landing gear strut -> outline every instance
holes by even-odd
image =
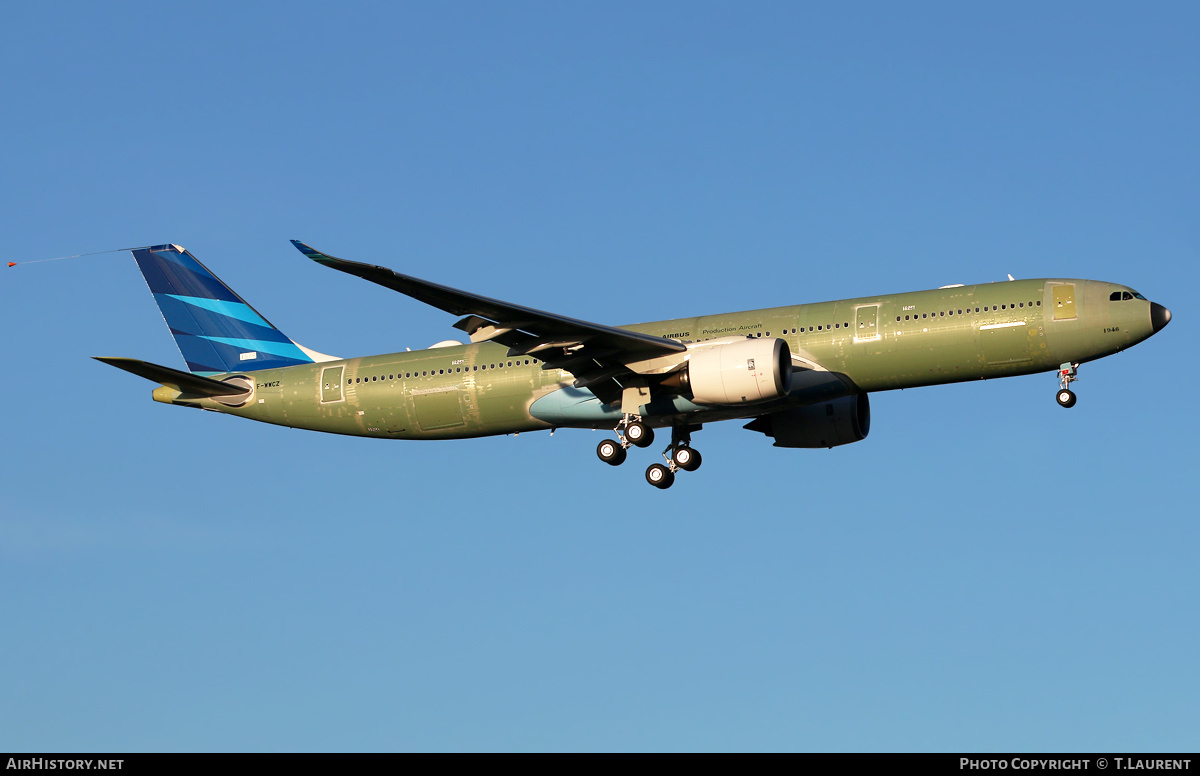
[[[1077,398],[1074,392],[1069,389],[1070,384],[1078,379],[1077,374],[1079,362],[1068,362],[1063,364],[1059,368],[1058,373],[1060,381],[1060,389],[1057,394],[1056,398],[1058,403],[1065,408],[1071,408],[1076,404]]]

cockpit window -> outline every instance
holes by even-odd
[[[1133,292],[1133,297],[1140,300],[1147,301],[1148,301],[1146,298],[1139,293],[1135,292]]]
[[[1115,291],[1110,294],[1110,301],[1120,301],[1121,296],[1121,292]]]
[[[1128,301],[1136,298],[1145,301],[1149,301],[1140,294],[1136,292],[1122,291],[1115,291],[1110,294],[1110,301]]]

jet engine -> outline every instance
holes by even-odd
[[[756,338],[704,345],[693,350],[683,369],[663,383],[690,392],[693,401],[698,404],[721,405],[752,403],[779,398],[789,393],[791,382],[791,353],[786,341],[778,338],[760,339]]]
[[[865,438],[869,432],[870,420],[869,400],[865,392],[825,402],[781,411],[761,416],[744,427],[750,430],[759,431],[775,439],[774,446],[790,448],[811,448],[832,447],[859,441]]]

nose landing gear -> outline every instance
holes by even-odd
[[[1078,379],[1077,372],[1079,366],[1079,362],[1068,362],[1063,364],[1059,368],[1058,373],[1060,381],[1060,389],[1057,394],[1056,398],[1058,403],[1065,408],[1071,408],[1076,404],[1077,398],[1074,392],[1069,389],[1070,384]]]

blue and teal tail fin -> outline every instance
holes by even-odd
[[[188,252],[178,245],[161,245],[131,251],[191,372],[202,375],[263,370],[336,359],[303,348],[277,329]]]

